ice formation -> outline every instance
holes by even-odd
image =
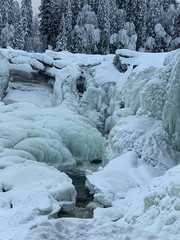
[[[0,204],[1,209],[0,214],[0,238],[4,239],[23,240],[29,228],[36,228],[27,235],[25,239],[37,239],[62,237],[69,240],[74,235],[83,239],[115,239],[119,239],[119,233],[122,239],[161,239],[156,233],[166,234],[168,239],[176,240],[180,237],[179,220],[179,205],[180,193],[178,152],[180,148],[179,114],[180,79],[179,74],[180,54],[179,50],[169,53],[152,54],[148,53],[138,53],[134,51],[120,50],[116,51],[116,61],[117,67],[123,67],[124,72],[120,72],[113,64],[114,55],[103,56],[97,55],[73,54],[66,52],[54,52],[49,50],[42,54],[38,53],[28,53],[11,49],[0,49],[1,60],[0,64],[1,98],[6,90],[6,96],[0,106],[0,193],[1,197]],[[77,164],[103,159],[103,167],[97,172],[87,171],[87,185],[94,194],[94,199],[109,208],[97,208],[94,212],[95,220],[85,220],[63,219],[49,222],[47,218],[54,218],[61,207],[69,207],[74,205],[76,193],[68,177],[46,163],[62,170],[72,168]],[[29,91],[28,84],[20,87],[20,83],[9,82],[9,75],[19,76],[21,74],[29,79],[39,75],[39,71],[50,78],[50,89],[42,87],[42,82],[38,83],[39,91],[35,91],[35,87]],[[84,92],[78,92],[77,80],[81,77],[85,79]],[[67,230],[69,225],[73,226],[72,236]],[[132,224],[138,230],[122,224]],[[107,228],[105,233],[99,230]],[[80,235],[76,232],[80,228]],[[144,232],[146,230],[154,234]]]

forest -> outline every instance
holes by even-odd
[[[0,5],[0,47],[4,48],[11,47],[15,49],[20,49],[32,52],[43,52],[48,48],[57,51],[67,50],[74,53],[103,54],[114,53],[116,49],[122,49],[122,48],[140,51],[151,52],[165,52],[180,48],[180,6],[176,0],[118,0],[41,0],[38,15],[33,13],[32,4],[31,0],[22,0],[21,5],[15,0],[1,0]]]

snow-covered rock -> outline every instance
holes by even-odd
[[[6,60],[0,59],[0,98],[1,100],[5,91],[8,86],[9,78],[9,69]]]
[[[0,159],[0,232],[0,238],[8,240],[12,239],[17,240],[24,239],[24,235],[32,228],[37,224],[48,219],[56,217],[61,208],[67,208],[71,209],[74,207],[76,199],[76,192],[74,187],[71,183],[71,179],[65,174],[60,172],[54,168],[44,164],[25,159],[25,158],[13,155],[11,156],[12,152],[9,152],[8,156],[2,157]],[[28,157],[26,153],[24,153],[24,157]],[[20,153],[23,156],[23,152]]]
[[[143,116],[132,116],[120,118],[119,122],[115,126],[111,131],[109,135],[106,143],[107,147],[105,148],[104,159],[105,164],[110,160],[120,155],[124,152],[132,150],[136,152],[138,155],[139,160],[137,161],[140,163],[147,163],[152,166],[156,167],[160,169],[167,169],[175,165],[175,154],[173,150],[170,146],[171,142],[169,137],[167,133],[162,126],[162,122],[149,117],[145,115]]]
[[[114,203],[116,210],[120,212],[121,218],[120,222],[127,222],[136,226],[136,227],[145,229],[152,232],[160,232],[167,235],[169,239],[173,239],[176,240],[180,238],[180,215],[179,211],[180,201],[180,180],[179,176],[180,172],[180,165],[179,165],[167,171],[167,173],[161,177],[153,179],[149,184],[148,188],[139,190],[140,189],[135,189],[129,192],[125,199],[118,201]]]
[[[101,203],[105,206],[110,206],[116,200],[120,198],[124,198],[129,190],[138,186],[146,186],[153,177],[161,175],[163,172],[156,169],[150,166],[146,165],[138,165],[138,155],[134,152],[128,152],[119,157],[110,161],[104,168],[97,172],[91,174],[87,174],[87,180],[86,184],[89,189],[94,193],[94,200]]]

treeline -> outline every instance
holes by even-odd
[[[180,47],[180,7],[175,0],[82,0],[41,0],[41,4],[39,10],[39,16],[33,16],[31,0],[22,0],[21,8],[16,0],[1,0],[0,10],[0,46],[5,47],[10,46],[17,49],[23,49],[29,51],[43,51],[49,47],[57,51],[64,50],[68,50],[72,52],[87,53],[99,53],[103,54],[112,53],[118,48],[123,48],[142,51],[156,52],[169,51]]]

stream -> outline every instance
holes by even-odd
[[[17,75],[16,74],[12,75],[9,83],[9,87],[5,97],[4,96],[3,102],[7,105],[14,102],[22,102],[24,101],[32,103],[39,107],[52,107],[50,103],[53,92],[53,81],[50,77],[46,77],[43,75],[32,76],[28,77],[27,75],[26,78],[23,74]],[[93,218],[93,212],[94,208],[90,207],[89,203],[93,202],[93,195],[90,194],[88,189],[85,186],[86,178],[85,173],[85,169],[81,170],[77,169],[66,171],[64,172],[72,179],[72,183],[75,187],[77,194],[76,205],[73,211],[69,212],[62,210],[58,213],[58,218],[66,217],[85,218]],[[80,101],[83,94],[86,89],[87,82],[92,74],[87,67],[82,67],[81,75],[77,82],[77,91]],[[101,165],[101,161],[94,160],[89,164],[92,166],[88,166],[92,170],[96,170]]]
[[[72,182],[75,187],[77,192],[76,205],[76,206],[72,212],[70,212],[60,211],[58,217],[61,218],[67,217],[84,218],[92,218],[93,216],[93,209],[88,207],[88,204],[93,201],[93,197],[94,196],[90,195],[89,191],[85,186],[86,177],[85,176],[85,172],[78,170],[73,170],[64,172],[72,179]]]

